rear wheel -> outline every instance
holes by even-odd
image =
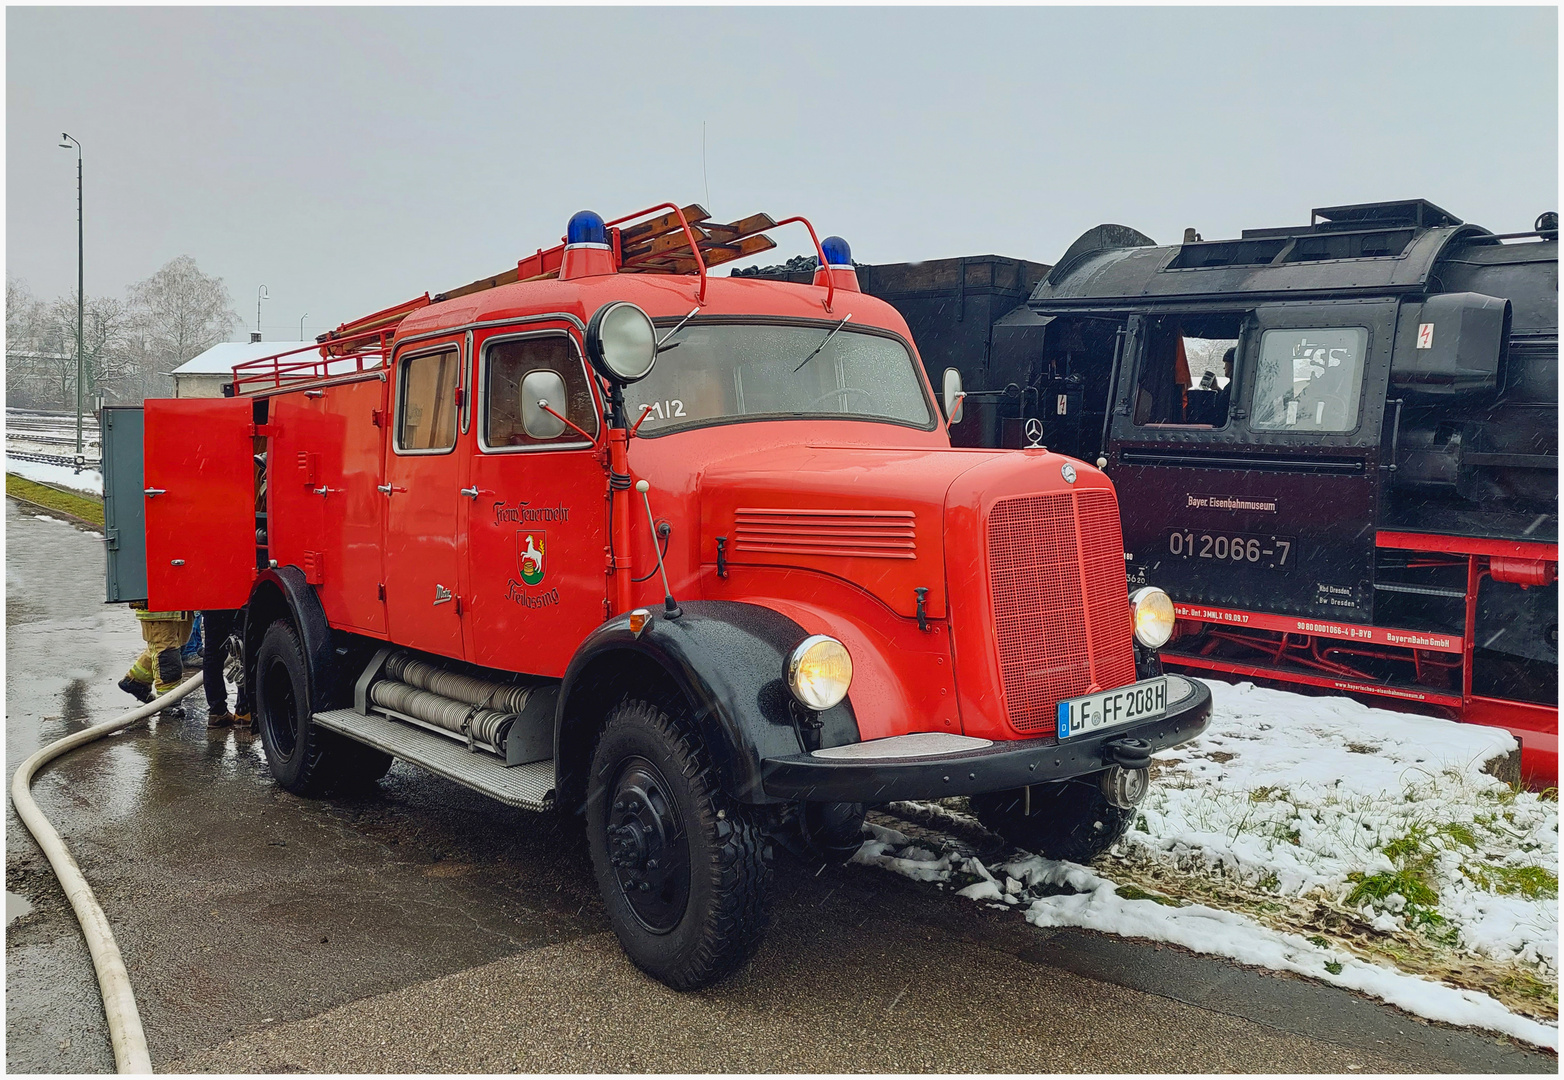
[[[271,772],[279,784],[298,795],[316,795],[330,785],[346,786],[371,783],[385,774],[392,762],[391,755],[345,740],[314,724],[308,663],[297,633],[288,620],[279,618],[267,630],[257,651],[253,707]]]
[[[1053,859],[1087,864],[1109,848],[1128,831],[1136,812],[1109,804],[1094,775],[1073,780],[1031,786],[1029,798],[1025,788],[971,796],[972,808],[983,825],[1016,845]]]
[[[730,804],[719,788],[705,748],[683,717],[675,716],[646,701],[627,699],[610,714],[593,754],[586,809],[587,838],[596,875],[615,933],[634,964],[676,990],[692,990],[712,984],[742,966],[758,947],[768,919],[769,871],[762,832],[744,809]]]

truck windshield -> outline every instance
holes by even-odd
[[[837,324],[833,322],[816,325],[688,324],[678,331],[648,377],[624,390],[631,422],[649,405],[650,411],[641,427],[642,435],[746,419],[836,416],[880,420],[926,428],[932,425],[932,413],[915,363],[900,339],[854,330],[849,321],[802,368],[798,366],[818,348]]]

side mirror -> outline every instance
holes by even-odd
[[[609,303],[598,309],[587,325],[585,341],[588,358],[595,370],[605,378],[622,386],[638,381],[650,373],[658,353],[656,332],[650,316],[634,304],[622,301]]]
[[[536,439],[547,440],[556,438],[565,431],[565,423],[542,407],[544,402],[562,415],[566,415],[567,391],[563,377],[556,371],[544,369],[529,371],[523,378],[521,389],[521,413],[523,428],[527,435]]]
[[[965,392],[962,388],[962,379],[959,371],[954,367],[944,369],[943,378],[943,398],[944,410],[950,425],[958,424],[963,417]]]

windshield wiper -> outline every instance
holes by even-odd
[[[676,347],[681,343],[666,344],[670,338],[680,330],[700,309],[698,304],[666,334],[657,341],[656,348],[657,353]]]
[[[849,313],[844,319],[833,328],[816,348],[802,360],[794,370],[795,374],[819,353],[853,316]]]

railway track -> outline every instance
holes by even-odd
[[[7,448],[6,456],[20,460],[57,465],[74,468],[77,463],[74,456],[56,455],[19,451]],[[81,467],[91,469],[101,469],[102,463],[100,459],[84,459]]]

